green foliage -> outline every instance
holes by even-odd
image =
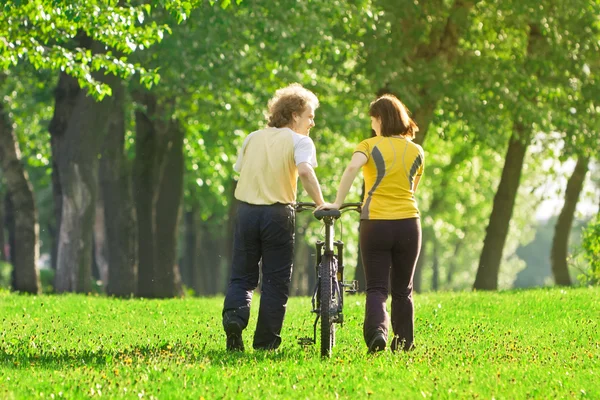
[[[600,285],[600,218],[591,221],[585,229],[582,237],[583,259],[587,264],[588,270],[578,277],[583,284]]]
[[[441,264],[443,289],[459,289],[471,286],[503,160],[506,144],[516,120],[535,131],[556,132],[552,135],[535,135],[536,154],[528,157],[505,252],[505,287],[513,281],[516,268],[514,250],[532,235],[532,211],[546,194],[537,189],[555,173],[541,167],[546,158],[566,157],[581,150],[593,156],[597,152],[600,108],[598,104],[599,2],[578,0],[572,5],[548,1],[483,0],[474,2],[468,15],[452,14],[455,1],[399,2],[390,0],[358,0],[346,2],[323,0],[165,1],[36,1],[3,2],[0,11],[0,68],[9,68],[6,85],[1,94],[8,104],[39,206],[42,235],[52,221],[49,144],[45,129],[49,121],[56,70],[65,69],[98,94],[104,90],[93,71],[109,71],[128,79],[130,97],[150,86],[159,103],[163,118],[176,118],[186,133],[185,208],[197,208],[204,225],[215,236],[225,236],[236,175],[232,167],[245,135],[264,126],[266,103],[277,88],[297,81],[316,92],[321,102],[311,136],[316,143],[319,165],[317,172],[327,201],[334,197],[340,177],[357,143],[370,135],[368,105],[378,90],[389,85],[414,113],[428,106],[435,107],[426,144],[426,170],[417,195],[424,229],[436,236]],[[356,254],[358,218],[347,216],[343,221],[350,276]],[[308,216],[300,216],[298,221],[308,241],[316,240],[322,225]],[[110,51],[96,53],[77,45],[78,33],[87,33]],[[133,157],[133,113],[139,105],[128,102],[128,152]],[[531,26],[540,28],[536,51],[527,58]],[[347,201],[359,201],[361,182],[357,178]],[[448,54],[446,46],[456,32],[461,32],[456,51]],[[42,236],[45,251],[51,238]],[[430,279],[430,258],[424,277]],[[444,281],[454,267],[454,279]],[[302,190],[299,199],[308,200]]]
[[[253,351],[250,346],[257,313],[253,313],[248,329],[244,334],[247,352],[232,354],[225,352],[225,336],[220,325],[222,299],[125,300],[79,295],[51,296],[15,296],[0,291],[0,374],[2,381],[0,396],[6,398],[57,397],[77,398],[101,396],[111,398],[325,398],[493,398],[598,398],[600,393],[595,372],[600,366],[600,327],[596,317],[600,312],[600,288],[580,288],[491,293],[441,293],[415,296],[415,336],[417,347],[412,353],[367,355],[362,330],[365,297],[360,295],[346,298],[344,327],[338,329],[332,359],[321,361],[317,346],[303,348],[297,344],[297,337],[311,334],[314,315],[310,313],[310,298],[290,298],[280,349],[273,352]]]
[[[157,9],[164,9],[179,22],[185,20],[191,11],[203,1],[173,1],[155,0],[141,5],[129,0],[121,2],[114,0],[55,0],[16,1],[10,0],[3,3],[0,9],[0,70],[12,69],[26,62],[34,66],[36,70],[63,71],[76,78],[81,86],[89,89],[91,94],[100,99],[111,92],[110,87],[100,81],[94,73],[100,71],[117,75],[124,78],[139,74],[139,81],[147,87],[157,83],[159,76],[156,70],[148,70],[139,64],[130,62],[128,56],[135,51],[143,50],[162,40],[165,35],[171,32],[170,26],[153,21],[149,16]],[[101,45],[101,49],[84,48],[76,42],[83,34]],[[221,5],[227,8],[229,0]]]

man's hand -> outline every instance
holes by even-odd
[[[333,202],[335,203],[324,203],[316,207],[315,211],[323,209],[331,210],[334,209],[339,209],[341,206],[342,205],[337,203]]]

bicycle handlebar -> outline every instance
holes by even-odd
[[[358,202],[358,203],[343,203],[339,209],[340,214],[346,211],[354,211],[361,212],[362,203]],[[314,209],[316,208],[316,203],[301,202],[296,203],[294,208],[298,212]],[[338,211],[336,210],[318,210],[322,212],[331,211]],[[341,211],[345,209],[345,211]]]

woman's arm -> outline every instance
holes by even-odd
[[[336,198],[335,203],[326,203],[316,209],[339,209],[346,197],[359,170],[368,160],[367,156],[360,152],[355,152],[349,164],[345,170],[341,179]]]
[[[421,176],[420,175],[416,175],[413,182],[413,194],[416,193],[418,185],[419,185],[420,180]]]

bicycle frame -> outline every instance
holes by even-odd
[[[320,210],[315,212],[315,217],[323,222],[325,226],[325,241],[318,240],[316,244],[317,256],[317,262],[315,268],[317,279],[311,302],[312,306],[312,311],[316,316],[313,326],[313,338],[300,338],[299,342],[304,345],[316,343],[318,321],[325,313],[327,320],[322,322],[321,349],[322,356],[329,356],[335,336],[334,322],[343,325],[343,298],[344,291],[355,293],[358,288],[357,281],[344,281],[343,242],[334,238],[334,224],[344,211],[356,211],[360,213],[361,203],[348,203],[342,205],[339,210]],[[313,209],[317,206],[313,203],[298,203],[295,210],[299,212],[306,210]],[[328,293],[324,310],[322,310],[321,287]],[[321,279],[329,279],[331,283],[327,284]],[[327,266],[322,264],[325,258]],[[322,278],[323,273],[328,278]],[[325,339],[330,343],[324,344]]]

